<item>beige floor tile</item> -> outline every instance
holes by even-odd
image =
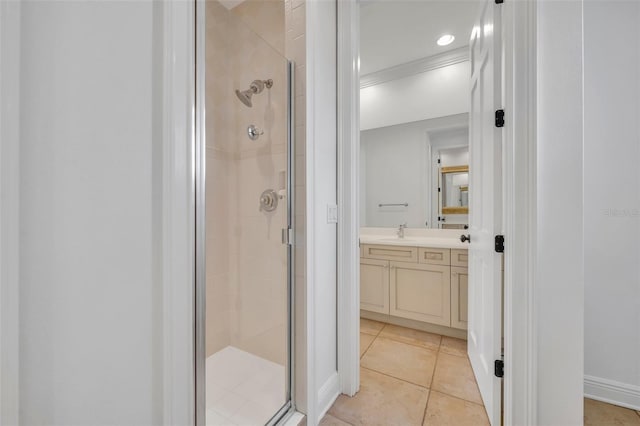
[[[361,317],[360,322],[360,332],[370,334],[377,335],[381,331],[385,324],[381,322],[366,319]]]
[[[361,358],[371,344],[375,339],[376,337],[373,335],[368,334],[364,333],[360,333],[360,356]]]
[[[489,422],[483,406],[437,392],[431,391],[427,407],[423,426],[489,426]]]
[[[380,333],[379,336],[399,341],[405,343],[423,347],[428,349],[437,350],[439,349],[441,339],[440,335],[430,333],[403,327],[387,324]]]
[[[462,356],[467,357],[467,344],[466,340],[453,338],[445,336],[443,336],[440,348],[440,351],[452,355]]]
[[[437,352],[423,348],[380,337],[378,337],[371,345],[361,360],[362,367],[374,370],[427,388],[431,386],[434,368],[437,356]]]
[[[343,421],[329,414],[326,414],[321,421],[320,420],[319,426],[350,426],[350,424]]]
[[[433,379],[432,390],[440,392],[469,401],[482,404],[481,398],[469,360],[465,357],[451,355],[439,352],[438,359]]]
[[[429,391],[424,388],[365,369],[361,369],[361,382],[360,391],[352,398],[341,394],[328,413],[353,425],[379,426],[404,426],[421,425]]]
[[[640,425],[640,416],[633,410],[594,400],[585,398],[584,403],[584,426],[636,426]]]

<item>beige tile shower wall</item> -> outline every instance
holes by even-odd
[[[285,2],[282,0],[248,0],[231,9],[231,14],[239,18],[254,32],[264,40],[282,56],[285,56]]]
[[[273,87],[253,96],[253,107],[249,108],[234,98],[229,107],[233,113],[228,125],[232,128],[230,137],[236,148],[236,198],[230,218],[237,247],[229,254],[234,261],[232,286],[231,345],[283,365],[287,358],[287,264],[286,249],[281,240],[281,230],[286,227],[286,198],[280,199],[276,210],[271,212],[259,211],[260,194],[269,188],[277,191],[286,189],[287,109],[287,67],[284,55],[284,3],[273,1],[247,1],[229,11],[234,18],[229,61],[231,68],[231,86],[243,90],[255,79],[273,79]],[[248,138],[246,130],[250,123],[265,132],[254,142]]]
[[[206,2],[206,74],[205,78],[206,90],[206,161],[207,165],[206,186],[206,272],[206,355],[209,356],[230,344],[231,340],[230,323],[231,325],[230,284],[231,280],[230,257],[225,243],[229,240],[230,213],[228,201],[232,196],[234,147],[229,140],[229,129],[227,124],[232,116],[227,106],[230,100],[229,91],[229,65],[226,59],[228,54],[229,12],[216,1]]]
[[[230,344],[281,364],[286,362],[286,249],[281,243],[281,229],[286,226],[286,198],[274,213],[259,212],[259,195],[265,189],[284,189],[284,173],[286,169],[286,65],[283,55],[295,62],[295,112],[296,276],[296,346],[304,347],[304,312],[300,310],[305,300],[304,230],[305,218],[305,126],[305,37],[304,33],[305,7],[302,1],[248,0],[228,11],[216,1],[207,2],[207,156],[208,163],[207,190],[207,354]],[[249,109],[236,99],[234,89],[247,89],[252,79],[274,79],[274,88],[253,97],[254,107]],[[258,141],[249,141],[245,129],[250,123],[265,131]],[[304,352],[296,351],[296,364],[304,370]]]

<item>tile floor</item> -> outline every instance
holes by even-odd
[[[354,398],[341,395],[321,422],[322,426],[361,425],[382,425],[389,426],[432,425],[481,426],[489,424],[466,352],[466,341],[368,320],[361,318],[361,390]]]
[[[361,353],[361,390],[354,398],[340,396],[320,423],[323,426],[368,425],[402,426],[419,425],[442,426],[483,426],[489,424],[466,352],[466,341],[368,320],[361,319],[360,349]],[[584,426],[640,426],[640,412],[585,398]]]
[[[211,426],[243,426],[264,425],[285,404],[285,370],[283,366],[264,359],[234,347],[229,346],[206,358],[206,425]]]

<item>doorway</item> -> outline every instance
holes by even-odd
[[[197,410],[198,424],[216,425],[275,424],[293,410],[292,338],[293,322],[292,306],[293,294],[293,229],[294,147],[292,130],[293,64],[284,57],[284,41],[272,34],[284,31],[284,2],[221,2],[213,0],[197,4],[203,44],[198,91],[206,135],[203,156],[206,171],[201,178],[200,204],[206,206],[200,225],[205,236],[200,259],[206,264],[196,301],[199,311],[197,318]],[[251,18],[257,15],[268,14],[273,20],[259,25]]]
[[[494,121],[484,122],[502,102],[501,95],[484,81],[499,81],[500,25],[501,7],[493,2],[451,2],[366,2],[348,12],[352,22],[357,21],[360,31],[342,48],[360,61],[360,74],[342,74],[358,93],[353,99],[344,99],[345,117],[348,111],[359,119],[358,149],[349,153],[343,141],[345,160],[359,165],[358,180],[343,176],[341,182],[355,187],[360,208],[355,233],[351,223],[341,225],[360,243],[352,258],[338,256],[358,271],[347,277],[357,283],[358,295],[350,299],[350,310],[342,314],[345,321],[376,320],[362,328],[378,327],[373,340],[364,336],[362,346],[368,346],[364,352],[338,351],[344,356],[350,356],[351,366],[361,365],[360,374],[369,376],[371,370],[390,375],[375,363],[385,357],[377,347],[390,340],[415,346],[417,336],[426,341],[457,339],[461,343],[471,337],[469,349],[464,350],[464,361],[481,389],[475,402],[487,407],[486,422],[499,425],[501,397],[493,386],[502,380],[494,375],[494,361],[501,362],[502,348],[494,344],[502,340],[501,293],[501,261],[502,255],[484,242],[469,254],[474,234],[483,229],[478,212],[473,213],[474,187],[480,189],[501,179],[501,161],[486,163],[489,157],[476,148],[479,166],[474,167],[473,152],[454,152],[461,144],[424,149],[424,140],[461,136],[477,144],[489,144],[490,138],[473,132],[494,126]],[[484,279],[482,292],[471,285],[483,275],[471,273],[480,252],[490,258],[495,280]],[[424,367],[429,371],[422,387],[448,396],[435,362]],[[347,395],[357,395],[359,381],[356,373],[348,371],[350,385],[343,388]],[[479,57],[491,64],[491,70],[482,65],[483,82],[479,85],[468,77],[477,74]],[[472,94],[481,85],[484,104],[471,103]],[[492,185],[488,190],[498,194],[493,211],[501,211],[501,190]],[[437,165],[437,159],[450,158],[458,160],[466,156],[466,162]],[[495,221],[489,233],[501,234],[501,224]],[[490,305],[479,304],[480,294],[491,299]],[[490,145],[500,147],[501,139],[493,137]],[[480,341],[485,334],[491,335],[490,343]],[[438,125],[429,126],[430,121],[441,121]],[[499,159],[500,149],[491,152]],[[439,356],[439,347],[430,349]],[[473,355],[482,362],[472,362]],[[429,412],[427,399],[424,412]]]

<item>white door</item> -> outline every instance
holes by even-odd
[[[501,129],[495,125],[495,111],[501,108],[501,57],[500,21],[501,7],[492,0],[482,0],[482,6],[473,30],[470,43],[471,63],[470,160],[470,204],[469,289],[468,353],[491,424],[500,425],[501,400],[500,379],[494,376],[494,360],[501,360],[501,255],[495,252],[494,236],[501,233],[502,219],[502,180]]]

